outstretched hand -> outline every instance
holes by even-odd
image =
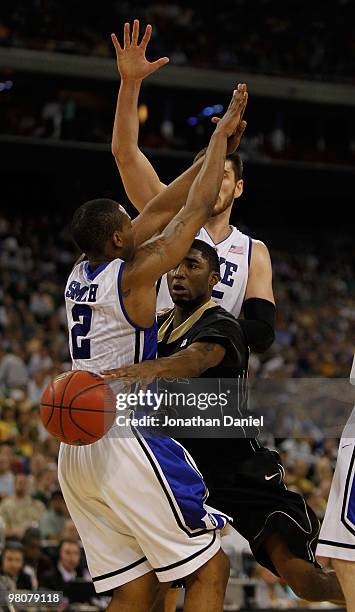
[[[130,34],[130,24],[125,22],[124,29],[124,46],[122,48],[115,34],[110,35],[116,51],[117,64],[121,79],[130,80],[142,80],[169,62],[169,57],[163,57],[153,62],[149,62],[145,56],[146,51],[152,32],[152,26],[148,23],[140,44],[138,44],[139,32],[139,20],[135,19],[133,23],[132,36]]]
[[[211,120],[214,124],[219,124],[221,120],[230,119],[234,122],[234,132],[228,134],[227,149],[227,154],[231,154],[237,150],[244,132],[247,126],[247,122],[243,118],[244,112],[247,104],[248,96],[246,84],[238,84],[237,90],[234,90],[231,102],[223,118],[214,116]]]

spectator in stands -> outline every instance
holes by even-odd
[[[60,540],[60,535],[64,528],[66,518],[68,517],[68,511],[61,491],[59,490],[53,492],[51,496],[50,507],[42,517],[39,522],[39,528],[43,539]]]
[[[286,474],[285,481],[288,487],[292,487],[294,491],[295,490],[299,491],[302,495],[306,495],[311,493],[315,487],[313,482],[308,478],[309,468],[308,463],[303,459],[297,459],[291,469],[288,470]]]
[[[34,483],[32,496],[33,498],[41,501],[48,509],[53,491],[56,487],[57,482],[56,473],[56,465],[55,470],[46,468],[39,473],[37,477],[37,481]]]
[[[49,556],[44,553],[41,548],[41,540],[40,531],[35,528],[31,527],[26,530],[22,541],[24,549],[24,564],[25,562],[24,570],[30,575],[35,586],[37,589],[39,580],[41,579],[43,575],[51,570],[53,566],[52,562]]]
[[[0,507],[0,515],[4,520],[6,527],[6,537],[14,536],[22,538],[26,528],[31,526],[34,522],[37,523],[45,512],[45,507],[43,503],[37,500],[32,499],[28,492],[28,477],[24,474],[19,474],[15,477],[14,490],[14,495],[8,497],[1,502]]]
[[[66,518],[63,530],[61,534],[61,540],[67,540],[67,539],[71,540],[80,541],[80,538],[74,523],[71,518]]]
[[[14,475],[10,468],[10,462],[9,458],[7,454],[0,451],[0,499],[4,499],[2,498],[13,495],[14,491]]]
[[[0,345],[0,390],[4,392],[5,391],[14,388],[21,388],[26,386],[28,381],[28,375],[25,363],[22,357],[22,351],[16,347],[11,353],[6,352]]]
[[[47,460],[43,453],[39,452],[35,452],[32,456],[29,463],[29,469],[30,473],[29,478],[29,485],[31,494],[34,495],[39,489],[39,481],[42,474],[45,470],[47,466]]]
[[[78,578],[83,578],[82,571],[80,570],[81,554],[80,544],[75,540],[66,539],[61,541],[59,548],[59,557],[57,565],[52,571],[44,575],[40,582],[40,586],[53,590],[64,590],[65,585],[69,582],[73,582]],[[90,579],[85,572],[84,580],[90,581]]]
[[[24,552],[22,544],[16,541],[12,542],[11,541],[6,544],[1,556],[1,574],[9,577],[14,581],[16,589],[33,590],[33,585],[30,576],[24,572]]]
[[[3,401],[2,406],[0,424],[0,442],[13,442],[16,438],[18,432],[16,427],[15,416],[16,405],[13,399],[7,398]]]

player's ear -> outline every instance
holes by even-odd
[[[210,288],[213,288],[220,280],[220,275],[218,272],[214,271],[210,273],[209,284]]]
[[[234,195],[235,198],[239,198],[242,195],[243,191],[244,184],[243,179],[239,179],[236,183]]]
[[[120,248],[122,248],[123,244],[123,242],[121,232],[115,230],[112,236],[112,240],[115,247]]]

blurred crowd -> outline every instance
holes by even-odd
[[[104,82],[99,85],[90,81],[75,83],[70,79],[54,77],[49,80],[37,75],[15,74],[10,77],[0,74],[0,118],[0,134],[47,139],[52,142],[69,141],[110,144],[117,91],[117,84]],[[247,160],[285,160],[353,165],[355,161],[355,120],[351,107],[345,107],[341,110],[324,105],[250,96],[246,116],[248,126],[242,141],[241,150]],[[211,115],[224,113],[230,96],[212,90],[203,92],[193,91],[186,95],[186,91],[147,86],[142,89],[139,108],[141,146],[156,149],[167,148],[178,151],[193,151],[204,147],[212,131]],[[337,122],[333,121],[334,113],[337,117]]]
[[[150,3],[107,0],[104,12],[94,3],[89,5],[82,0],[75,2],[52,0],[14,0],[3,3],[0,24],[0,45],[24,47],[69,53],[111,56],[112,52],[109,36],[112,31],[120,30],[124,21],[138,17],[144,23],[151,22],[155,28],[151,51],[153,55],[168,55],[174,64],[292,76],[335,81],[354,81],[353,67],[355,54],[352,25],[354,18],[354,6],[351,0],[337,0],[329,4],[318,0],[311,3],[301,0],[286,3],[279,0],[235,0],[217,5],[210,0],[201,5],[184,0],[179,1],[161,0]]]
[[[68,610],[72,601],[94,601],[98,609],[104,609],[108,597],[95,598],[78,534],[70,518],[58,485],[56,467],[58,444],[44,429],[38,418],[38,406],[42,391],[50,379],[62,371],[70,369],[63,291],[65,280],[76,256],[63,215],[52,214],[25,218],[19,215],[10,219],[0,216],[0,541],[3,551],[1,573],[20,588],[53,587],[63,583]],[[251,369],[253,377],[279,378],[308,377],[349,377],[354,343],[354,303],[355,283],[348,253],[337,245],[336,253],[310,254],[303,248],[296,252],[271,250],[274,272],[274,290],[279,306],[275,344],[267,354],[252,356]],[[291,490],[302,492],[321,520],[324,514],[337,452],[337,440],[320,436],[304,435],[297,438],[269,440],[272,445],[277,444],[287,470],[286,483]],[[293,599],[275,579],[252,566],[248,574],[263,579],[269,599],[286,593],[291,606]]]

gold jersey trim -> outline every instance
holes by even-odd
[[[201,306],[195,311],[191,314],[189,318],[187,319],[170,333],[167,344],[171,343],[177,340],[186,334],[187,332],[199,319],[205,311],[211,308],[217,307],[217,303],[212,299]],[[174,308],[166,320],[159,329],[158,334],[158,342],[161,342],[163,340],[167,330],[173,319],[174,315]]]

